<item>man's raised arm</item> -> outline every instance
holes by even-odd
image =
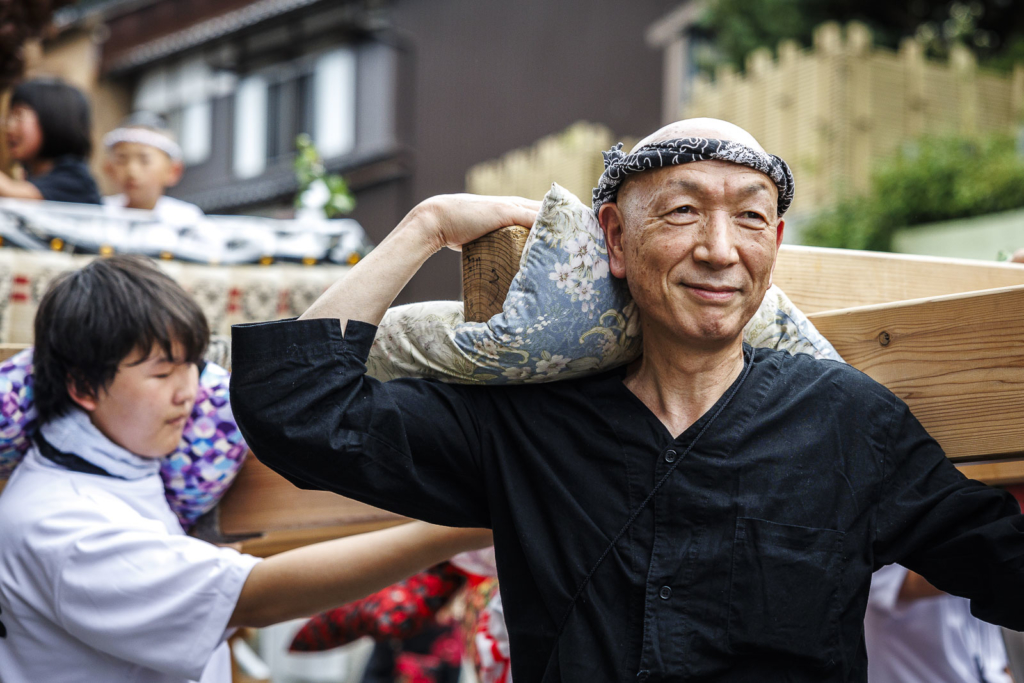
[[[377,325],[397,295],[430,256],[446,246],[458,250],[462,245],[494,230],[513,225],[531,226],[539,209],[539,202],[518,198],[486,197],[466,194],[438,196],[427,200],[415,207],[388,236],[343,278],[332,286],[302,315],[301,319],[322,318],[337,318],[344,330],[349,319]]]
[[[540,204],[526,200],[453,195],[430,199],[414,209],[378,247],[314,303],[301,320],[236,325],[232,332],[231,406],[242,434],[258,459],[300,487],[333,491],[397,513],[446,526],[489,527],[491,522],[486,483],[490,446],[481,424],[488,420],[484,403],[470,388],[412,379],[383,383],[366,376],[366,361],[381,317],[401,289],[429,256],[444,246],[456,248],[492,230],[515,224],[532,225]]]

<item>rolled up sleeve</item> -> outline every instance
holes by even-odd
[[[367,376],[365,362],[377,328],[365,323],[350,320],[343,336],[337,319],[316,319],[240,325],[233,327],[231,397],[233,412],[248,444],[257,458],[300,487],[332,491],[396,513],[444,525],[489,527],[490,520],[482,478],[483,446],[480,437],[481,408],[472,387],[454,386],[427,380],[396,380],[384,383]]]

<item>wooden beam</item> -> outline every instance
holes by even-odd
[[[494,315],[501,312],[512,281],[519,270],[520,259],[529,235],[529,229],[521,226],[511,226],[496,230],[464,245],[462,251],[463,300],[465,320],[471,322],[486,322]]]
[[[316,543],[377,530],[404,523],[408,520],[400,519],[366,523],[356,523],[345,525],[270,532],[264,535],[241,542],[237,547],[243,552],[259,557],[267,557],[278,553]]]
[[[779,252],[774,281],[804,314],[1018,285],[1024,285],[1024,264],[1003,263],[850,250],[784,245]]]
[[[1024,483],[1024,461],[1015,460],[969,464],[958,465],[958,469],[967,477],[995,486],[1006,486]]]
[[[782,245],[773,280],[804,313],[811,313],[960,293],[1024,284],[1024,264],[1008,263],[790,245]],[[512,279],[518,271],[520,257],[529,231],[516,226],[496,231],[465,245],[463,252],[463,293],[467,320],[485,321],[500,310]]]
[[[0,362],[7,360],[18,353],[28,348],[31,345],[27,344],[5,343],[0,345]]]
[[[907,402],[913,412],[953,460],[1001,459],[1024,455],[1024,285],[1006,288],[815,314],[808,317],[849,363],[883,384]]]
[[[326,491],[311,491],[298,488],[262,464],[250,453],[236,480],[219,504],[219,533],[229,537],[305,528],[373,524],[402,521],[402,517]]]

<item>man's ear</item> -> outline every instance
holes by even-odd
[[[598,220],[604,233],[611,275],[621,279],[625,278],[626,273],[622,240],[624,225],[624,218],[617,203],[611,202],[602,205],[598,213]]]
[[[73,379],[69,376],[66,382],[66,389],[69,396],[78,406],[88,412],[94,411],[97,407],[97,403],[95,395],[81,390]]]
[[[769,282],[770,287],[773,283],[774,270],[777,264],[778,256],[778,252],[781,247],[783,240],[785,221],[780,218],[777,228],[776,247],[776,252],[775,259],[773,262]]]
[[[112,180],[114,179],[115,175],[114,165],[112,160],[108,155],[104,161],[102,167],[103,172],[105,176]]]

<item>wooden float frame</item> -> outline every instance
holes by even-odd
[[[883,383],[908,402],[914,412],[968,476],[996,485],[1024,483],[1024,265],[804,247],[782,246],[774,280],[850,363]],[[203,535],[211,540],[232,541],[242,539],[242,549],[262,556],[296,546],[401,523],[401,517],[331,493],[299,489],[250,457],[232,488],[203,524]],[[465,301],[471,314],[484,321],[499,309],[518,262],[525,236],[522,228],[499,231],[463,248]],[[2,346],[0,361],[24,347]]]
[[[895,390],[932,432],[966,475],[997,486],[1024,483],[1024,265],[785,245],[781,248],[774,280],[850,363]],[[497,232],[463,248],[464,293],[469,319],[486,320],[498,310],[517,267],[524,236],[522,229]],[[321,492],[303,492],[268,471],[260,475],[260,488],[267,496],[260,518],[274,518],[272,534],[287,536],[311,521],[310,512],[329,517],[335,531],[359,528],[343,523],[349,501],[336,496],[332,505]],[[257,530],[239,502],[257,498],[243,478],[222,502],[222,531]],[[396,517],[371,508],[354,511],[353,524],[365,524],[366,517],[378,514],[375,525],[394,524]],[[253,460],[243,471],[260,466]],[[965,427],[963,421],[982,415]],[[291,533],[283,527],[295,523]],[[1004,410],[991,410],[996,403]]]

